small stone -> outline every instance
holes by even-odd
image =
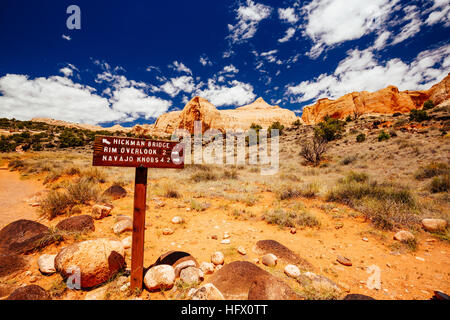
[[[254,258],[252,261],[254,262],[252,263],[259,264],[259,259],[258,258]]]
[[[301,273],[300,272],[299,268],[297,266],[290,264],[289,264],[285,266],[284,270],[285,274],[292,278],[296,278],[300,276]]]
[[[184,222],[184,219],[178,216],[176,216],[172,218],[171,222],[174,224],[180,224]]]
[[[105,286],[89,291],[85,296],[84,300],[105,300],[105,296],[108,288],[108,286]]]
[[[145,285],[149,291],[160,289],[164,289],[165,290],[170,289],[173,287],[175,279],[175,272],[173,267],[169,265],[158,265],[149,269],[145,275],[144,280]]]
[[[344,224],[340,222],[339,222],[335,224],[335,229],[339,229],[343,228]]]
[[[132,231],[133,229],[133,222],[130,220],[123,220],[116,223],[113,228],[113,232],[117,234],[119,234],[128,231]]]
[[[215,272],[219,271],[223,266],[224,265],[216,265],[215,268]]]
[[[425,260],[426,259],[416,256],[415,258],[420,261],[424,262]]]
[[[210,274],[214,273],[214,269],[215,267],[213,263],[207,262],[202,262],[200,265],[200,269],[202,270],[204,274]]]
[[[338,262],[345,266],[352,266],[352,264],[351,260],[342,256],[338,256],[337,259]]]
[[[404,242],[406,241],[410,241],[415,239],[414,235],[410,232],[405,230],[401,230],[394,235],[394,239],[400,241]]]
[[[229,239],[230,237],[231,236],[227,233],[224,233],[223,238],[224,239]]]
[[[230,239],[225,239],[221,241],[221,244],[230,244]]]
[[[170,228],[164,228],[163,231],[163,235],[170,235],[174,233],[174,231]]]
[[[211,256],[211,262],[215,265],[222,265],[224,262],[224,256],[222,252],[218,251],[216,252],[214,252]]]
[[[276,266],[277,262],[277,257],[273,254],[270,253],[265,255],[262,258],[262,263],[267,266],[272,267]]]
[[[200,269],[193,267],[189,267],[182,269],[180,273],[180,279],[185,283],[189,285],[197,284],[203,280],[204,278],[204,274]]]
[[[341,282],[339,282],[338,285],[340,287],[346,292],[347,292],[347,293],[351,291],[351,289],[349,285],[345,283]]]
[[[223,295],[222,294],[213,284],[209,283],[207,283],[201,287],[193,293],[192,298],[192,300],[225,300]]]
[[[39,257],[37,262],[39,267],[40,272],[47,275],[52,274],[56,272],[55,265],[55,260],[56,254],[51,255],[49,254],[44,254]]]
[[[122,242],[124,249],[128,249],[132,247],[132,236],[129,236],[125,238],[122,241]]]
[[[423,227],[426,231],[433,232],[445,230],[447,226],[447,221],[443,219],[424,219],[421,221]]]
[[[362,241],[368,242],[369,241],[368,238],[364,237],[363,239],[362,237]]]
[[[113,208],[112,206],[109,206],[97,204],[92,207],[92,210],[91,215],[94,219],[98,220],[106,217],[109,216]]]
[[[211,239],[216,240],[218,239],[218,236],[217,235],[213,235],[212,234]]]
[[[36,282],[38,280],[36,276],[32,275],[34,276],[32,276],[29,278],[29,282],[32,283]]]
[[[246,251],[245,248],[244,248],[241,246],[239,246],[237,250],[239,254],[244,255],[246,255]]]
[[[297,231],[296,228],[290,228],[290,233],[292,234],[296,234]]]

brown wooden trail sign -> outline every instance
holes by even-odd
[[[142,291],[144,266],[143,268],[144,254],[145,221],[146,207],[147,181],[148,168],[165,168],[184,169],[183,143],[171,141],[161,141],[142,139],[123,137],[118,137],[96,136],[94,144],[93,166],[136,167],[133,219],[132,248],[131,275],[131,290],[138,289]]]

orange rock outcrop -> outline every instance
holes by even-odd
[[[303,109],[302,119],[305,124],[315,124],[321,121],[327,115],[333,118],[343,119],[348,116],[358,115],[370,113],[383,114],[392,114],[398,112],[403,113],[407,113],[414,109],[420,109],[426,100],[431,99],[437,105],[450,98],[450,73],[442,81],[426,91],[400,91],[393,85],[375,92],[355,92],[347,94],[335,100],[331,100],[327,98],[318,100],[314,105],[308,106]]]

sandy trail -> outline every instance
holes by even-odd
[[[42,191],[44,189],[41,183],[40,183],[35,180],[22,180],[18,172],[11,172],[5,167],[0,167],[0,228],[16,220],[23,219],[38,220],[39,216],[37,210],[29,205],[26,200],[34,196],[38,192]]]

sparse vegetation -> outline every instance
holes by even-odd
[[[431,193],[437,193],[448,192],[450,189],[450,174],[443,174],[445,175],[434,177],[432,180],[429,185],[429,189]]]
[[[392,137],[391,136],[383,130],[383,132],[382,130],[378,136],[378,141],[380,142],[388,140]]]
[[[424,110],[418,110],[414,109],[410,111],[409,119],[410,121],[421,122],[425,121],[429,119],[429,117],[426,111]]]
[[[366,135],[363,133],[361,133],[357,135],[356,138],[356,142],[360,143],[365,141],[366,139]]]
[[[341,138],[343,130],[344,130],[345,122],[337,119],[331,118],[327,116],[327,117],[314,128],[315,136],[321,139],[325,139],[327,141],[332,141]]]
[[[428,100],[424,102],[423,106],[423,110],[429,110],[434,108],[435,106],[433,101],[432,100]]]
[[[290,211],[283,209],[280,208],[276,209],[272,209],[264,213],[263,217],[265,221],[271,224],[275,224],[282,227],[294,227],[299,226],[312,227],[316,227],[320,226],[320,224],[316,217],[305,211],[296,212],[294,211]]]
[[[327,149],[327,141],[325,138],[318,136],[314,136],[311,142],[306,141],[302,144],[300,154],[307,162],[315,166],[319,165],[322,160],[325,153]]]
[[[450,169],[448,165],[444,163],[433,162],[425,166],[421,167],[416,171],[414,175],[415,179],[420,180],[431,178],[440,175],[446,174],[450,174]]]

